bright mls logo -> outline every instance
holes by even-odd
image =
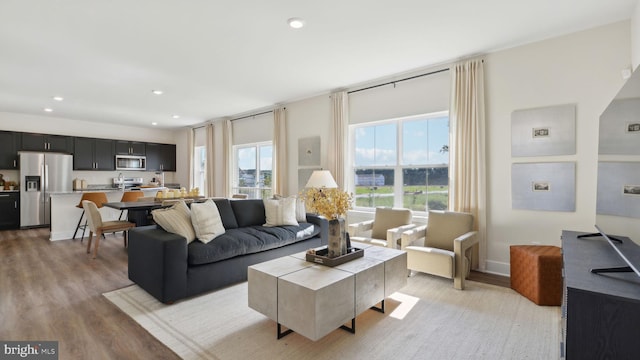
[[[58,341],[0,341],[0,360],[19,359],[47,359],[49,360],[58,359]]]

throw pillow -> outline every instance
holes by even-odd
[[[267,199],[263,200],[265,209],[266,222],[263,226],[269,227],[287,225],[299,225],[296,219],[296,199],[289,197],[290,198],[272,199]]]
[[[296,219],[299,223],[302,222],[307,222],[305,201],[303,199],[293,196],[296,200]]]
[[[296,199],[296,205],[295,209],[296,215],[296,219],[298,223],[303,222],[307,222],[306,213],[306,207],[304,199],[294,195],[290,196],[290,198],[292,198]],[[278,194],[274,194],[272,199],[278,200],[282,199],[285,198]]]
[[[153,210],[152,212],[153,220],[166,231],[172,233],[177,234],[184,237],[188,243],[192,242],[195,238],[195,233],[191,221],[191,216],[189,208],[184,201],[179,201],[169,208]]]
[[[191,220],[195,233],[197,239],[206,244],[215,238],[225,233],[225,230],[217,205],[210,199],[202,203],[193,203],[191,206]]]

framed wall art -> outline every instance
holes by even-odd
[[[317,167],[321,165],[320,149],[321,139],[319,135],[315,137],[301,138],[298,141],[298,166],[315,166]]]
[[[511,117],[511,142],[512,156],[517,157],[563,155],[571,155],[576,153],[575,120],[575,104],[563,105],[513,111]]]
[[[597,195],[596,214],[611,215],[633,218],[640,218],[640,162],[598,162],[598,176]]]
[[[551,162],[549,163],[516,163],[512,164],[512,209],[552,211],[575,211],[575,204],[576,200],[575,191],[575,162]]]
[[[599,141],[599,154],[636,155],[640,155],[640,98],[633,98],[631,99],[619,99],[612,102],[603,113],[600,118]]]

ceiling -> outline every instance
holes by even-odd
[[[191,0],[187,1],[169,0],[0,0],[0,111],[147,127],[174,128],[267,108],[276,104],[305,98],[405,72],[631,18],[637,0],[538,0],[525,2],[509,0],[335,0],[313,1],[289,0]],[[298,31],[288,27],[287,18],[301,17],[307,25]],[[52,96],[63,96],[64,101],[54,101]],[[152,95],[155,89],[164,91],[163,95]]]

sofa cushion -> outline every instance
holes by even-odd
[[[203,243],[207,243],[225,232],[225,230],[217,207],[212,200],[207,200],[202,203],[193,203],[191,206],[191,220],[197,239]]]
[[[191,221],[191,216],[189,208],[183,200],[181,200],[169,208],[153,210],[152,213],[153,220],[166,231],[172,233],[177,234],[185,238],[188,243],[192,242],[196,237]]]
[[[214,202],[218,208],[223,225],[225,229],[233,229],[238,228],[238,224],[233,210],[230,203],[229,199],[215,199]]]
[[[241,228],[249,226],[262,226],[266,221],[264,204],[262,199],[244,199],[242,200],[234,200],[230,201],[231,206],[237,222],[238,228]]]
[[[188,245],[188,265],[201,265],[219,261],[242,255],[264,251],[280,247],[317,236],[320,232],[320,228],[309,223],[302,223],[297,226],[265,227],[261,226],[254,226],[228,230],[222,235],[207,244],[199,242],[193,242]]]
[[[264,199],[264,203],[266,222],[264,226],[268,227],[288,225],[298,225],[298,221],[296,219],[296,198],[281,198],[279,199]]]

